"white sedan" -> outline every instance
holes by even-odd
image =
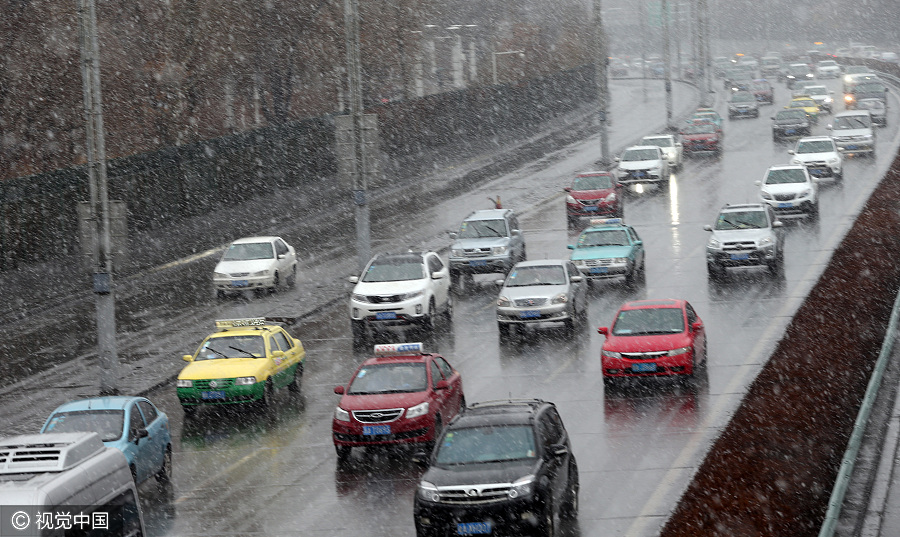
[[[681,167],[683,162],[683,150],[681,142],[677,141],[676,136],[669,134],[658,134],[643,137],[641,141],[640,145],[655,145],[661,148],[668,161],[670,169],[677,169]]]
[[[252,290],[259,294],[267,290],[276,291],[281,284],[293,287],[296,281],[297,261],[295,250],[280,237],[272,236],[258,236],[239,239],[230,244],[215,268],[213,279],[218,298],[224,298],[227,294]]]

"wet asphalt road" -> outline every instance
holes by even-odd
[[[790,145],[772,143],[769,128],[773,107],[763,107],[761,119],[726,121],[726,149],[723,157],[689,159],[666,191],[632,192],[626,200],[626,219],[639,231],[647,250],[647,284],[632,292],[615,282],[602,283],[592,289],[588,328],[571,340],[555,330],[531,331],[510,345],[499,345],[493,311],[497,289],[489,277],[478,277],[477,285],[456,300],[453,323],[425,344],[444,355],[462,373],[468,402],[511,397],[537,397],[555,401],[570,432],[581,475],[580,513],[576,523],[563,528],[564,536],[654,535],[675,503],[713,438],[727,421],[831,253],[895,152],[898,121],[879,131],[878,157],[847,159],[843,184],[824,184],[821,189],[821,219],[816,223],[793,223],[786,226],[785,277],[772,279],[765,271],[751,269],[732,272],[722,284],[708,283],[702,254],[708,234],[702,228],[725,202],[755,202],[756,185],[768,165],[787,162]],[[141,487],[151,535],[413,535],[412,500],[420,470],[408,460],[409,451],[356,451],[349,467],[338,469],[330,436],[330,416],[338,400],[332,388],[344,382],[366,354],[352,351],[345,305],[340,303],[303,322],[296,331],[310,353],[301,395],[279,394],[277,408],[267,411],[208,411],[184,422],[172,387],[149,395],[171,416],[176,446],[174,487],[159,491],[152,482]],[[603,339],[594,328],[608,325],[622,301],[644,298],[672,297],[689,299],[705,322],[709,341],[709,379],[693,386],[669,382],[640,382],[617,393],[604,393],[598,356]],[[546,194],[560,191],[575,171],[586,170],[597,152],[588,144],[567,149],[561,157],[498,180],[465,198],[442,204],[424,218],[448,229],[486,196],[501,193],[511,208],[520,209],[530,258],[565,257],[578,231],[566,229],[562,197]],[[219,304],[216,317],[237,317],[275,310],[292,297],[290,291],[280,296]],[[640,92],[635,92],[633,108],[617,109],[617,126],[632,113],[654,113],[641,108]],[[375,229],[376,238],[403,237],[410,220],[390,229]],[[788,91],[778,84],[776,103],[787,103]],[[814,131],[824,134],[827,115]]]

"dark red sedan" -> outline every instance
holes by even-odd
[[[671,376],[681,375],[691,377],[706,365],[706,339],[703,322],[688,301],[675,299],[631,301],[623,304],[617,313],[612,327],[599,327],[598,332],[606,336],[601,352],[602,370],[606,384],[617,378],[630,377]]]
[[[754,79],[750,85],[750,90],[754,95],[759,103],[774,104],[774,91],[773,87],[769,81],[765,79]]]
[[[375,344],[375,355],[361,364],[347,385],[335,387],[334,392],[342,396],[333,416],[333,439],[339,462],[348,460],[352,447],[421,443],[430,445],[440,436],[443,426],[466,407],[460,374],[440,355],[423,352],[422,343]]]
[[[722,131],[716,124],[710,121],[696,120],[683,127],[680,133],[682,138],[683,152],[687,155],[692,155],[699,152],[711,152],[717,155],[721,154],[722,146]]]
[[[605,171],[594,171],[578,174],[575,178],[572,187],[566,187],[566,209],[567,219],[570,224],[575,224],[581,217],[597,217],[606,216],[623,217],[623,205],[619,189],[621,188],[612,173]]]

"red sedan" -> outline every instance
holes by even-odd
[[[566,211],[568,222],[572,224],[582,217],[616,216],[614,217],[623,217],[623,206],[618,184],[615,177],[608,171],[594,171],[579,174],[575,177],[573,186],[563,189],[567,192],[566,201]]]
[[[699,152],[711,152],[717,155],[721,154],[722,146],[722,131],[713,122],[709,121],[697,120],[683,127],[680,133],[682,137],[683,151],[685,154],[689,155]]]
[[[361,363],[347,386],[336,386],[333,392],[342,396],[333,416],[333,440],[340,463],[347,460],[353,447],[420,443],[431,444],[439,437],[443,426],[466,407],[460,374],[440,355],[422,352],[422,343],[375,344],[375,355]]]
[[[603,379],[608,382],[616,378],[683,375],[690,377],[699,369],[706,365],[706,340],[703,322],[689,303],[685,300],[662,299],[626,302],[619,310],[611,328],[599,327],[598,332],[606,336],[601,352]]]

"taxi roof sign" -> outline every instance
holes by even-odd
[[[262,317],[255,318],[233,319],[220,320],[216,320],[215,323],[216,328],[236,328],[243,327],[262,326],[266,324],[266,318]]]
[[[590,225],[593,226],[603,225],[620,224],[620,225],[624,224],[624,218],[595,218],[590,220]]]
[[[374,354],[380,356],[413,355],[422,354],[424,350],[424,345],[420,342],[414,342],[410,343],[378,344],[374,346]]]

